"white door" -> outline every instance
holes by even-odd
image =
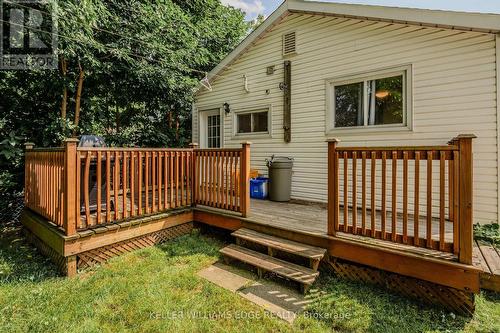
[[[220,109],[212,109],[214,110],[200,111],[200,144],[202,148],[221,148],[222,144],[221,117],[220,113]]]

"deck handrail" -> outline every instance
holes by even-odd
[[[473,189],[472,176],[472,140],[475,135],[459,135],[446,145],[426,146],[367,147],[339,147],[339,139],[328,139],[328,234],[334,236],[339,232],[352,234],[420,247],[424,247],[455,254],[461,263],[472,264],[472,193]],[[425,208],[423,228],[420,228],[422,213],[420,208]],[[422,184],[426,190],[421,191]],[[357,219],[361,214],[361,222]],[[390,213],[390,221],[386,218]],[[452,237],[447,236],[451,231]],[[409,225],[413,219],[413,226]],[[386,190],[390,187],[390,193]]]
[[[198,149],[194,146],[187,148],[153,148],[77,147],[78,139],[67,139],[61,148],[34,148],[34,144],[26,144],[25,165],[25,206],[36,212],[63,229],[66,235],[72,235],[79,231],[127,219],[200,204],[241,213],[246,217],[249,210],[249,195],[248,184],[250,165],[250,143],[244,143],[241,148]],[[233,166],[232,173],[226,168],[230,160]]]

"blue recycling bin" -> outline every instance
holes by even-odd
[[[256,177],[258,178],[254,178],[250,179],[250,194],[251,198],[262,199],[266,199],[268,195],[268,185],[269,179],[266,177]]]

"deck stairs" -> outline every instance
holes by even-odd
[[[251,266],[255,267],[260,278],[266,271],[279,277],[299,283],[302,292],[305,293],[314,282],[320,274],[318,271],[319,263],[326,253],[326,249],[308,245],[244,228],[240,228],[231,234],[236,239],[236,244],[231,244],[220,250],[221,253],[226,261],[237,260]]]

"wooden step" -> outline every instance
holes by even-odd
[[[262,245],[303,257],[316,260],[321,260],[326,253],[326,249],[308,245],[262,233],[246,228],[241,228],[231,234],[235,237],[241,239]]]
[[[231,243],[230,245],[220,250],[220,251],[224,256],[238,260],[251,265],[265,271],[271,272],[299,283],[306,286],[310,286],[319,275],[319,273],[311,269],[288,262],[260,253]]]

